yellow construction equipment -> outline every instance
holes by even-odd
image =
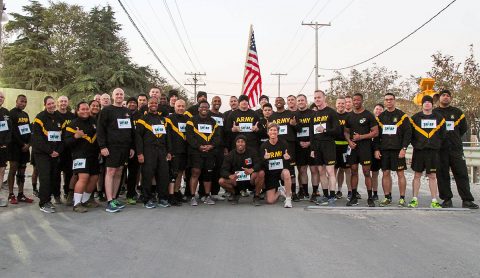
[[[422,78],[420,82],[420,88],[421,92],[414,96],[413,102],[417,105],[422,105],[422,100],[423,96],[427,95],[431,96],[434,100],[434,103],[438,98],[438,92],[434,91],[433,88],[435,81],[435,79],[431,78]]]

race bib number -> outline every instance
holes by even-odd
[[[382,133],[384,134],[391,135],[395,135],[397,132],[397,126],[395,125],[384,125],[383,128]]]
[[[323,132],[324,132],[326,128],[326,123],[322,123],[320,124],[315,124],[314,127],[314,134],[324,133]],[[321,132],[317,129],[321,126],[322,126],[324,130],[324,131],[322,132]]]
[[[82,159],[77,159],[73,160],[73,165],[72,169],[74,170],[79,169],[85,169],[86,165],[86,159],[84,158]]]
[[[8,126],[7,121],[0,121],[0,131],[6,131],[8,130]]]
[[[121,129],[130,129],[131,127],[131,122],[129,118],[125,118],[127,119],[117,119],[118,128]]]
[[[453,131],[455,126],[454,125],[454,121],[446,121],[446,130],[449,131]]]
[[[158,125],[154,125],[152,126],[153,132],[155,135],[160,134],[166,134],[165,126],[162,124]]]
[[[268,161],[269,170],[278,170],[283,169],[283,159],[273,159]]]
[[[29,124],[26,124],[18,126],[20,134],[21,135],[29,134],[31,133],[30,126]]]
[[[437,123],[436,120],[432,119],[433,120],[427,119],[422,119],[421,122],[421,128],[424,129],[431,128],[435,128],[437,127]]]
[[[178,123],[178,128],[180,132],[186,132],[186,123]]]
[[[351,150],[353,150],[349,147],[351,146],[348,146],[347,149],[346,153],[345,153],[347,156],[351,154]]]
[[[61,132],[59,131],[48,131],[48,141],[51,142],[60,142],[61,140]]]
[[[218,126],[222,126],[224,125],[223,118],[214,116],[211,117],[216,121],[216,122]]]
[[[240,132],[252,132],[252,130],[253,124],[251,123],[239,123]]]
[[[199,132],[204,133],[212,133],[212,125],[206,124],[198,124],[198,128]]]
[[[250,175],[248,175],[243,171],[238,171],[237,173],[236,171],[237,177],[236,181],[249,181],[250,179]]]
[[[309,127],[304,127],[299,131],[297,133],[297,137],[308,137],[309,135]]]
[[[282,135],[286,135],[288,131],[287,127],[288,129],[287,125],[280,125],[279,128],[279,133],[277,134]]]

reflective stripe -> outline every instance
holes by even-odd
[[[338,145],[348,145],[348,142],[346,141],[335,141],[335,144]]]

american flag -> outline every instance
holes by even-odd
[[[251,25],[250,30],[250,34],[247,55],[245,65],[244,76],[243,81],[242,94],[249,96],[249,106],[254,107],[257,105],[259,97],[262,95],[262,81],[260,72],[260,68],[259,64],[254,35],[253,28]]]

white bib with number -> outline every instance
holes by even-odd
[[[351,150],[352,150],[349,145],[347,148],[346,154],[347,156],[351,154]]]
[[[324,132],[326,128],[326,123],[322,123],[320,124],[315,124],[314,127],[314,134],[316,134],[323,133],[321,132],[316,129],[319,128],[321,126],[323,127],[324,131],[322,132]]]
[[[186,132],[186,123],[178,123],[178,128],[180,132]]]
[[[48,131],[48,141],[51,142],[57,142],[61,141],[61,131]]]
[[[131,127],[131,122],[129,118],[125,118],[127,119],[117,119],[118,128],[121,129],[130,129]]]
[[[309,135],[309,127],[304,127],[299,131],[297,133],[297,137],[308,137]]]
[[[252,132],[252,130],[253,124],[251,123],[239,123],[240,132]]]
[[[158,125],[154,125],[152,126],[153,132],[155,135],[160,134],[166,134],[165,126],[162,124]]]
[[[383,134],[391,135],[395,135],[397,132],[397,126],[395,125],[384,125],[382,131]]]
[[[0,121],[0,131],[5,131],[9,130],[8,127],[7,121]]]
[[[73,170],[80,169],[85,169],[86,165],[86,159],[84,158],[80,159],[77,159],[73,160]]]
[[[243,171],[238,171],[237,173],[236,171],[237,177],[236,181],[249,181],[250,179],[250,175],[248,175]]]
[[[212,117],[216,122],[218,126],[222,126],[224,125],[223,120],[223,118],[214,116],[212,116]]]
[[[204,133],[212,133],[212,125],[206,124],[198,124],[198,128],[199,132]]]
[[[288,133],[288,129],[287,125],[280,125],[279,128],[279,133],[277,134],[282,135],[286,135]]]
[[[422,129],[429,128],[435,128],[437,127],[437,123],[435,119],[422,119],[421,122],[421,127]]]
[[[273,159],[268,161],[269,169],[270,170],[278,170],[283,169],[283,159]]]
[[[454,125],[454,121],[446,121],[446,130],[449,131],[453,131],[455,126]]]
[[[20,134],[21,135],[23,135],[31,133],[30,129],[30,125],[29,124],[26,124],[18,126]]]

